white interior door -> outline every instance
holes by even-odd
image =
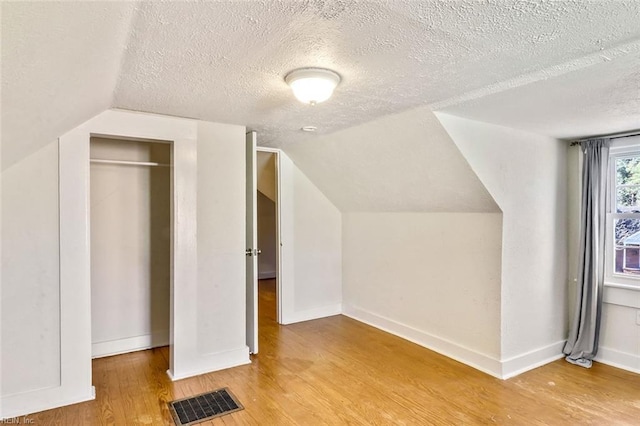
[[[248,132],[246,136],[246,249],[246,322],[247,329],[246,340],[250,353],[254,354],[258,353],[258,266],[257,257],[260,251],[257,247],[257,193],[256,158],[256,143],[257,139],[256,132]]]

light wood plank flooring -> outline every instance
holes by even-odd
[[[260,310],[260,351],[251,364],[172,383],[167,377],[168,349],[162,348],[95,360],[93,366],[97,400],[44,412],[30,416],[35,425],[172,425],[166,402],[226,386],[238,397],[246,409],[208,422],[201,425],[461,425],[488,424],[539,425],[640,425],[640,376],[600,364],[587,371],[560,360],[506,381],[498,380],[455,361],[343,316],[284,326],[275,323],[274,281],[261,281]]]

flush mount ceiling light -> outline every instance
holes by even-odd
[[[302,102],[313,105],[327,100],[332,94],[335,88],[341,80],[340,76],[335,72],[327,69],[317,68],[303,68],[291,71],[285,78],[285,82],[291,87],[295,97]]]

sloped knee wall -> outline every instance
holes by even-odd
[[[500,308],[502,233],[502,215],[500,209],[435,116],[427,107],[389,116],[285,149],[295,162],[343,213],[343,313],[442,353],[496,376],[500,376]]]
[[[504,377],[560,357],[567,330],[566,287],[566,239],[566,167],[567,143],[539,135],[444,114],[436,113],[439,119],[503,211],[503,240],[501,306],[501,357]]]

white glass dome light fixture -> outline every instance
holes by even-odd
[[[330,98],[335,88],[341,80],[340,75],[335,72],[328,69],[318,68],[300,68],[292,71],[285,76],[285,82],[291,87],[295,97],[301,102],[313,105],[325,101]]]

